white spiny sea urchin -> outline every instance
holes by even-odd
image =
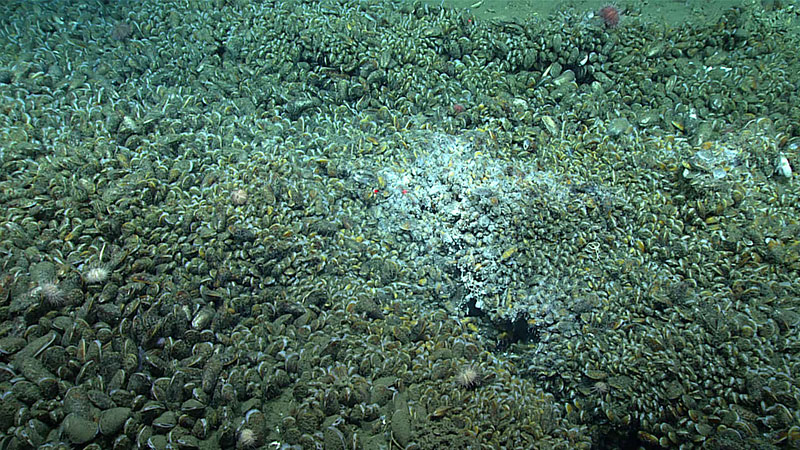
[[[42,298],[49,306],[59,306],[64,302],[65,298],[64,292],[55,281],[47,280],[38,283],[37,287],[31,292],[32,295],[36,295]]]
[[[473,365],[467,365],[460,369],[456,376],[456,381],[458,384],[460,386],[467,389],[472,389],[480,385],[480,384],[483,379],[479,368]]]
[[[83,274],[83,279],[86,284],[99,284],[104,282],[109,278],[110,272],[106,267],[100,266],[95,266],[87,269]]]
[[[238,434],[238,438],[236,446],[237,449],[247,449],[255,447],[257,440],[257,436],[254,430],[250,428],[242,428]]]

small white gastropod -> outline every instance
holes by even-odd
[[[788,179],[792,177],[792,169],[787,158],[783,154],[779,154],[775,161],[775,174]]]

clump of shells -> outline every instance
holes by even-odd
[[[800,254],[796,168],[800,166],[799,111],[793,100],[797,38],[789,26],[797,7],[770,2],[731,9],[713,23],[670,28],[647,22],[631,7],[618,27],[606,28],[585,11],[565,10],[547,19],[484,21],[467,11],[407,2],[209,2],[113,4],[3,2],[0,47],[0,202],[0,448],[436,448],[592,448],[621,435],[646,448],[796,448],[800,439],[798,364]]]

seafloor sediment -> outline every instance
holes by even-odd
[[[635,4],[625,5],[619,25],[610,28],[590,11],[566,10],[548,18],[485,22],[464,11],[408,2],[368,1],[149,1],[3,2],[0,11],[0,449],[55,448],[122,449],[308,448],[341,449],[524,448],[528,449],[651,448],[767,449],[800,447],[800,254],[797,168],[800,164],[800,82],[798,8],[788,1],[732,9],[712,23],[671,26],[641,20]]]

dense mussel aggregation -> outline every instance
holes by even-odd
[[[591,11],[567,9],[545,19],[483,20],[468,11],[419,3],[377,0],[221,0],[41,2],[8,0],[0,9],[0,449],[63,448],[106,449],[420,449],[453,448],[596,449],[612,448],[751,449],[800,448],[800,192],[796,170],[800,165],[800,34],[798,5],[788,1],[747,2],[714,20],[675,27],[648,21],[631,1],[611,27]]]

